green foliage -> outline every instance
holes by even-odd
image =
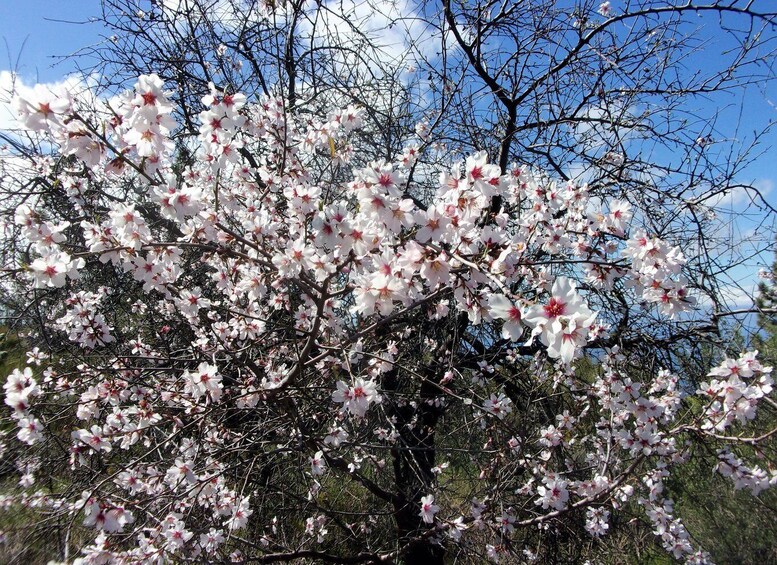
[[[9,332],[4,328],[0,328],[0,380],[4,384],[7,375],[15,369],[23,367],[26,358],[25,353],[25,349],[19,338],[14,334]]]
[[[772,489],[763,492],[756,498],[746,491],[734,491],[731,482],[713,471],[708,461],[701,458],[692,460],[677,474],[672,485],[675,495],[676,509],[698,544],[708,551],[716,563],[737,564],[762,563],[777,563],[777,530],[773,527],[777,516],[777,493]]]
[[[754,340],[754,346],[758,348],[765,364],[777,365],[777,258],[772,266],[769,280],[759,283],[759,294],[756,300],[756,305],[759,310],[758,319],[759,331]]]
[[[735,491],[730,480],[713,471],[715,446],[707,444],[705,453],[698,452],[674,475],[670,487],[680,516],[698,544],[709,552],[715,562],[730,564],[777,563],[777,530],[774,526],[777,521],[777,492],[771,488],[754,497],[746,490]],[[757,319],[758,331],[751,346],[759,350],[759,358],[764,365],[777,367],[777,311],[777,268],[777,260],[771,268],[772,277],[769,282],[760,283],[756,304],[760,311]],[[754,447],[744,446],[737,450],[769,471],[777,464],[777,436],[771,436]],[[751,435],[754,429],[769,430],[777,428],[777,412],[770,406],[763,405],[754,424],[733,432],[744,437]],[[741,334],[732,331],[724,341],[728,355],[743,348]],[[699,362],[711,365],[715,363],[715,350],[707,348]]]
[[[4,543],[0,544],[0,563],[22,563],[29,564],[45,563],[53,556],[60,553],[59,535],[49,535],[46,530],[32,531],[28,525],[39,518],[34,511],[20,506],[14,506],[0,511],[0,531],[4,537]],[[4,384],[8,375],[15,369],[24,367],[26,363],[26,347],[18,335],[5,328],[0,328],[0,384]],[[15,494],[20,490],[17,484],[19,473],[11,463],[14,458],[3,456],[0,460],[0,495]],[[16,428],[5,412],[0,421],[2,432],[11,436],[15,435]],[[3,403],[4,395],[0,387],[0,403],[5,411],[6,407]],[[52,530],[62,529],[63,525],[52,524]]]
[[[6,328],[0,327],[0,403],[4,412],[0,418],[0,430],[4,433],[8,433],[16,428],[7,416],[6,407],[4,403],[4,395],[2,387],[5,383],[8,375],[15,369],[23,367],[26,360],[25,349],[17,335],[8,331]],[[4,457],[0,459],[0,479],[10,472],[8,458]],[[3,492],[0,488],[0,493]]]
[[[0,563],[18,564],[45,564],[51,557],[60,553],[59,540],[57,535],[48,535],[52,532],[34,531],[28,525],[39,521],[39,516],[32,510],[17,506],[10,508],[6,508],[0,514],[0,530],[5,538],[4,543],[0,544]],[[13,492],[16,488],[14,480],[5,480],[0,483],[0,493]],[[66,527],[63,523],[59,526]]]

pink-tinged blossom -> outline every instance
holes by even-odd
[[[732,480],[735,490],[746,488],[755,496],[772,485],[777,481],[777,476],[773,473],[769,474],[763,469],[758,466],[751,467],[744,463],[744,461],[731,452],[728,448],[718,450],[717,454],[718,462],[714,469],[720,474]]]
[[[552,508],[556,510],[562,510],[566,507],[569,497],[568,484],[566,480],[554,477],[552,478],[547,477],[542,480],[544,484],[537,487],[537,493],[540,498],[536,500],[536,504],[541,505],[543,509]]]
[[[124,139],[128,145],[134,146],[137,152],[140,157],[149,157],[159,153],[164,150],[166,139],[157,124],[149,124],[133,128],[125,134]]]
[[[324,443],[334,448],[339,447],[343,442],[347,440],[349,436],[346,430],[340,427],[335,427],[337,428],[330,429],[328,435],[324,439]]]
[[[242,497],[238,503],[236,503],[232,511],[230,519],[226,522],[226,526],[231,530],[235,530],[243,528],[248,522],[248,520],[253,513],[249,505],[249,497]]]
[[[162,536],[165,538],[164,546],[169,552],[174,554],[180,552],[192,538],[194,534],[186,528],[185,523],[177,516],[170,515],[165,520],[163,524]]]
[[[195,371],[187,371],[183,376],[185,383],[184,390],[196,400],[205,395],[209,396],[213,402],[219,402],[223,391],[222,378],[216,366],[203,362],[198,367]]]
[[[65,116],[71,108],[71,101],[69,93],[64,88],[52,90],[44,85],[36,85],[32,90],[14,98],[13,104],[23,126],[34,131],[44,131],[57,126],[61,126]]]
[[[208,554],[213,554],[225,542],[225,538],[221,530],[214,528],[210,528],[208,532],[200,534],[199,542],[204,551]]]
[[[529,308],[523,321],[533,327],[532,337],[539,335],[541,342],[547,346],[548,355],[552,358],[559,358],[565,363],[570,363],[580,347],[586,343],[589,330],[593,324],[596,316],[587,306],[577,292],[573,281],[566,277],[558,277],[554,283],[547,304],[537,304]]]
[[[202,192],[198,187],[185,184],[176,185],[175,183],[171,183],[164,187],[157,187],[154,191],[152,198],[159,204],[162,215],[167,218],[183,222],[185,218],[196,215],[202,208]]]
[[[518,304],[501,294],[493,294],[488,297],[489,312],[492,318],[504,320],[502,327],[502,336],[506,339],[513,341],[517,341],[523,333],[522,315],[523,317],[522,309]]]
[[[599,507],[597,508],[590,508],[587,510],[585,528],[588,533],[593,537],[598,538],[606,534],[609,528],[608,520],[609,520],[610,513],[605,507]]]
[[[329,117],[329,123],[333,125],[332,130],[342,128],[347,133],[362,127],[364,110],[350,104],[347,108],[333,112]]]
[[[403,199],[389,202],[388,213],[382,216],[382,222],[391,234],[399,234],[403,228],[411,228],[415,223],[415,205],[410,199]]]
[[[22,117],[53,156],[33,156],[29,173],[47,181],[27,193],[5,229],[29,264],[10,264],[8,282],[37,300],[54,344],[70,345],[73,364],[32,351],[27,363],[40,365],[40,377],[29,368],[7,376],[4,397],[11,424],[0,451],[24,456],[16,464],[23,488],[48,479],[45,467],[26,460],[38,450],[7,448],[7,441],[31,445],[71,434],[69,465],[88,482],[90,472],[100,486],[77,503],[66,492],[21,499],[33,509],[81,512],[99,532],[82,557],[89,563],[224,560],[245,538],[229,531],[249,526],[261,551],[303,551],[325,540],[327,518],[307,511],[321,494],[328,461],[343,460],[353,480],[371,479],[385,486],[386,449],[405,449],[406,439],[444,431],[427,425],[455,409],[457,431],[479,426],[483,442],[473,455],[485,500],[472,502],[471,517],[442,520],[431,493],[412,512],[458,541],[466,530],[479,530],[464,545],[506,563],[523,557],[510,539],[528,505],[534,504],[538,523],[574,503],[591,536],[606,534],[610,509],[641,505],[668,552],[694,560],[688,534],[675,516],[663,482],[693,451],[677,440],[709,437],[721,446],[746,438],[736,424],[750,424],[774,384],[753,353],[720,363],[700,386],[695,412],[683,409],[685,376],[636,366],[640,359],[616,348],[597,354],[597,375],[584,380],[571,363],[587,345],[601,347],[607,330],[587,304],[608,304],[616,288],[624,310],[601,314],[615,326],[626,311],[638,324],[613,328],[613,339],[651,330],[643,321],[655,312],[671,318],[692,305],[681,249],[643,232],[629,232],[632,217],[645,215],[624,201],[602,199],[600,188],[556,181],[517,163],[504,176],[483,151],[454,164],[445,146],[405,145],[393,160],[372,162],[346,135],[363,120],[358,108],[300,114],[281,96],[266,96],[256,103],[211,85],[199,116],[175,110],[199,120],[199,137],[181,140],[189,155],[172,163],[173,108],[160,78],[148,74],[128,93],[90,107],[79,103],[78,117],[41,99],[22,108]],[[283,458],[309,464],[308,499],[287,498],[282,519],[249,507],[249,496],[271,501],[274,481],[242,481],[240,471],[263,474]],[[758,492],[777,483],[777,473],[744,460],[746,450],[720,449],[714,467],[736,487]],[[568,409],[549,410],[543,423],[514,416],[518,408],[499,387],[515,378],[543,399],[555,395]],[[505,463],[526,471],[507,492],[493,487]],[[376,524],[367,518],[340,525],[367,541]],[[436,460],[427,472],[445,484],[447,463]],[[95,286],[101,281],[127,281],[138,292]],[[133,517],[119,503],[142,509],[143,521],[128,532]],[[538,340],[544,350],[530,359],[533,348],[501,341]],[[52,207],[41,191],[60,191],[65,206]],[[625,162],[620,154],[601,158],[610,173]],[[286,548],[283,540],[299,539],[308,547]],[[243,547],[230,557],[237,562],[250,557]],[[49,289],[73,286],[60,300]],[[6,173],[10,187],[27,181]],[[78,268],[89,266],[89,275],[76,280]],[[104,498],[114,491],[124,494],[115,502]],[[361,169],[342,166],[351,156]],[[585,281],[585,293],[567,276]],[[227,48],[215,54],[227,65]],[[374,408],[386,396],[386,410]]]
[[[15,417],[21,417],[25,416],[30,407],[32,399],[40,395],[41,391],[30,367],[26,367],[23,371],[15,369],[8,376],[4,385],[5,396],[4,403],[14,411]],[[35,427],[33,424],[31,432],[36,432]],[[32,419],[29,424],[36,420]]]
[[[495,394],[491,394],[489,399],[485,401],[483,406],[484,410],[500,419],[504,419],[508,414],[512,412],[512,401],[501,392],[498,396]]]
[[[159,114],[166,114],[172,112],[173,108],[163,90],[164,84],[160,77],[154,73],[147,75],[141,75],[135,85],[135,93],[131,103],[142,113],[150,117],[154,117]]]
[[[422,278],[428,285],[430,289],[434,289],[441,285],[447,285],[450,274],[450,262],[441,254],[435,257],[427,259],[423,264],[420,270],[420,274]]]
[[[561,444],[563,437],[563,432],[552,425],[542,430],[539,442],[542,445],[546,447],[555,447]]]
[[[210,300],[202,296],[202,290],[200,287],[196,287],[191,290],[184,289],[180,291],[177,303],[180,312],[188,318],[196,318],[200,310],[209,308],[212,305]]]
[[[121,124],[119,129],[123,132],[123,142],[128,146],[135,149],[137,156],[152,163],[159,155],[168,154],[174,146],[167,138],[176,125],[171,116],[173,109],[163,89],[163,81],[156,75],[141,75],[135,85],[135,92],[124,98],[121,109]]]
[[[83,259],[72,260],[70,256],[64,252],[58,252],[49,254],[33,261],[29,268],[32,273],[35,288],[58,288],[64,286],[68,278],[73,279],[77,279],[79,275],[78,270],[82,268],[85,264]]]
[[[511,534],[515,529],[514,525],[516,521],[516,517],[512,512],[512,508],[507,508],[497,520],[497,525],[500,529],[503,534]]]
[[[709,372],[708,377],[720,377],[701,383],[696,393],[707,398],[708,404],[703,415],[702,425],[706,429],[722,431],[736,422],[744,423],[755,418],[757,404],[760,399],[772,392],[774,383],[771,373],[771,367],[762,367],[755,357],[757,352],[742,354],[738,360],[727,359]]]
[[[501,563],[502,559],[509,556],[510,554],[508,550],[505,546],[501,545],[486,544],[485,548],[486,550],[486,554],[489,560],[494,563]]]
[[[322,451],[318,451],[310,460],[311,468],[311,472],[313,476],[322,476],[326,471],[326,462]]]
[[[168,469],[164,481],[174,489],[183,483],[191,485],[197,482],[197,476],[193,470],[194,464],[192,461],[179,458],[175,460],[174,465]]]
[[[617,200],[610,205],[610,211],[605,220],[604,224],[607,231],[619,236],[623,236],[629,221],[632,216],[632,207],[627,201]]]
[[[111,231],[118,240],[119,244],[135,250],[140,250],[141,246],[151,241],[152,237],[149,229],[143,216],[132,206],[122,205],[115,208],[108,213],[111,221]]]
[[[501,191],[502,182],[498,165],[488,164],[488,154],[484,151],[480,151],[467,158],[465,164],[466,180],[478,191],[483,194],[486,198],[490,198]]]
[[[78,442],[81,442],[97,452],[102,451],[107,452],[111,452],[111,444],[108,440],[102,428],[98,425],[94,425],[88,430],[82,429],[72,432],[72,439]]]
[[[465,520],[464,516],[459,516],[454,520],[448,523],[449,527],[447,533],[450,538],[455,542],[461,541],[462,535],[469,527]]]
[[[391,274],[384,274],[379,272],[372,275],[369,281],[369,287],[358,287],[354,293],[355,301],[354,311],[367,315],[372,315],[376,310],[383,316],[388,316],[395,309],[394,301],[405,300],[407,288],[406,283],[400,278]]]
[[[66,310],[63,316],[57,319],[54,325],[55,328],[68,332],[68,338],[83,348],[91,349],[111,343],[116,340],[111,333],[112,327],[108,325],[103,314],[99,310],[102,299],[106,296],[108,289],[102,288],[100,293],[81,291],[73,294],[65,300]]]
[[[663,315],[673,318],[680,312],[687,310],[696,304],[695,298],[689,295],[687,281],[680,274],[686,260],[679,247],[671,247],[661,239],[648,236],[644,231],[636,231],[631,237],[622,253],[624,257],[631,260],[631,283],[647,302],[655,304]]]
[[[419,514],[424,522],[428,524],[433,524],[435,515],[439,512],[440,509],[438,505],[434,504],[434,497],[431,493],[421,498],[421,509]]]
[[[415,133],[420,139],[425,141],[428,137],[430,128],[427,120],[423,120],[416,123],[415,128]]]
[[[448,218],[435,207],[430,207],[426,212],[420,211],[416,218],[416,223],[419,227],[415,237],[418,242],[422,243],[439,241],[442,237],[450,222]]]
[[[352,385],[349,385],[343,381],[337,381],[337,390],[331,395],[334,402],[343,404],[342,410],[347,411],[358,417],[363,417],[366,413],[372,403],[380,401],[380,395],[378,394],[376,385],[374,381],[364,379],[360,377],[355,379]]]
[[[19,429],[17,435],[17,439],[28,445],[32,445],[43,439],[43,426],[40,420],[33,416],[27,416],[17,419],[17,425]]]
[[[123,531],[125,526],[134,522],[134,518],[131,512],[127,510],[122,506],[112,504],[106,501],[101,501],[90,496],[88,492],[84,492],[82,496],[83,506],[85,517],[83,524],[89,527],[93,527],[108,533],[115,533]]]
[[[36,251],[43,255],[53,253],[58,250],[58,245],[66,241],[65,230],[71,225],[70,222],[64,221],[55,225],[49,222],[43,220],[38,212],[33,210],[27,204],[23,204],[17,207],[14,216],[14,223],[21,228],[21,231],[25,238],[34,243]]]
[[[381,193],[385,193],[394,198],[398,198],[403,195],[405,188],[405,181],[404,174],[401,170],[395,171],[392,165],[381,161],[372,163],[369,167],[356,171],[356,176]]]
[[[401,166],[407,169],[412,168],[417,161],[420,154],[420,149],[418,145],[412,143],[404,147],[400,160]]]
[[[305,525],[305,531],[307,535],[316,537],[317,543],[323,543],[328,532],[326,527],[327,517],[322,515],[306,518]]]

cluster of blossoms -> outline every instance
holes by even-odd
[[[41,391],[30,367],[26,367],[23,371],[16,369],[8,376],[4,385],[4,397],[5,403],[12,411],[12,417],[16,422],[19,429],[17,437],[21,442],[30,445],[41,439],[42,423],[30,411],[31,403],[34,398],[40,395]]]
[[[751,467],[745,464],[742,459],[731,453],[730,448],[724,448],[718,451],[718,463],[714,469],[723,476],[729,478],[733,481],[735,489],[747,488],[755,495],[768,488],[777,484],[777,474],[773,471],[770,473],[758,466]]]
[[[96,500],[86,492],[83,495],[83,509],[85,516],[84,524],[109,533],[121,532],[127,524],[131,524],[134,520],[132,514],[123,507]]]
[[[667,424],[673,421],[681,404],[682,393],[678,388],[678,378],[664,371],[660,373],[649,390],[642,391],[644,385],[624,375],[609,363],[605,363],[603,376],[595,383],[595,391],[603,408],[607,409],[613,417],[613,425],[608,425],[612,439],[618,442],[622,448],[629,450],[633,455],[658,453],[662,455],[674,453],[675,447],[675,438],[670,434],[666,434],[660,430],[661,424]]]
[[[58,244],[63,243],[66,239],[63,232],[69,227],[69,222],[60,222],[56,226],[41,219],[29,206],[22,204],[16,208],[14,220],[16,225],[20,227],[21,234],[33,247],[40,256],[28,266],[33,276],[33,283],[36,288],[59,287],[64,286],[68,278],[73,279],[78,278],[78,269],[84,267],[84,259],[73,259],[70,255],[59,248]]]
[[[110,122],[114,129],[116,147],[121,155],[134,151],[146,172],[150,174],[156,171],[164,156],[171,151],[172,145],[168,135],[177,127],[172,115],[173,108],[163,90],[163,81],[155,75],[142,75],[138,80],[133,92],[128,92],[118,100],[114,119]],[[110,166],[120,170],[124,168],[126,162],[117,155],[110,162]]]
[[[239,131],[245,124],[246,118],[239,113],[245,104],[245,96],[240,94],[232,95],[228,94],[220,95],[211,83],[211,94],[204,98],[203,102],[208,109],[200,113],[200,138],[202,142],[201,150],[205,159],[214,161],[215,166],[224,166],[226,160],[236,164],[239,158],[239,151],[243,144],[236,138]]]
[[[643,232],[637,232],[629,240],[623,254],[631,260],[632,268],[636,275],[634,283],[641,295],[642,299],[647,302],[657,304],[663,314],[673,317],[685,310],[696,302],[694,298],[688,295],[687,280],[678,274],[686,261],[681,251],[676,247],[671,247],[656,237],[649,237]]]
[[[357,378],[352,386],[348,386],[344,381],[338,381],[337,385],[337,389],[332,395],[332,401],[343,404],[342,411],[346,410],[357,417],[364,417],[372,402],[379,401],[380,396],[377,392],[376,384],[372,381],[366,381],[361,378]]]
[[[504,172],[482,151],[434,169],[414,142],[393,160],[359,162],[348,137],[367,120],[360,109],[346,106],[320,121],[290,113],[282,97],[266,97],[256,104],[212,86],[204,98],[195,150],[175,162],[173,108],[158,76],[142,76],[130,93],[87,107],[76,95],[60,100],[38,90],[17,103],[21,123],[79,162],[56,180],[79,220],[51,221],[31,203],[18,207],[14,224],[37,258],[17,270],[18,281],[61,297],[46,323],[80,347],[77,355],[52,361],[40,386],[30,368],[12,373],[5,386],[5,400],[26,444],[65,440],[73,472],[95,473],[95,488],[74,501],[63,493],[61,507],[99,532],[82,550],[84,563],[120,562],[151,563],[229,555],[243,527],[263,542],[242,548],[262,553],[289,549],[293,526],[307,516],[300,544],[320,544],[336,534],[357,540],[386,525],[376,517],[352,524],[332,502],[333,482],[351,482],[392,506],[418,529],[438,529],[456,544],[472,529],[488,531],[485,552],[495,560],[507,555],[516,530],[541,524],[565,511],[585,510],[585,528],[595,539],[608,534],[610,515],[636,497],[670,553],[693,562],[698,557],[663,491],[663,478],[686,457],[676,433],[690,429],[718,432],[753,417],[756,403],[772,391],[770,373],[749,354],[720,366],[700,393],[709,403],[697,426],[679,421],[683,396],[680,378],[666,370],[651,376],[627,366],[629,359],[608,340],[607,292],[613,291],[669,320],[695,305],[682,274],[685,259],[679,247],[630,227],[635,220],[629,203],[617,199],[602,206],[587,185],[560,183],[516,164]],[[434,425],[448,409],[473,419],[461,427],[483,436],[485,448],[472,458],[484,496],[472,502],[470,516],[452,514],[444,489],[434,490],[451,468],[426,455],[434,445]],[[771,482],[728,452],[719,454],[718,471],[757,491]],[[598,375],[585,379],[574,364],[589,348],[602,352]],[[424,482],[410,493],[385,494],[389,473]],[[77,421],[63,436],[53,406],[72,411]],[[128,297],[100,286],[109,276],[127,286]],[[277,477],[305,485],[287,499]],[[544,395],[526,403],[514,386],[526,380],[528,394]],[[289,504],[300,510],[296,520],[277,519]],[[282,494],[279,506],[262,494],[272,487]],[[277,470],[295,466],[303,470],[297,478]],[[556,411],[553,398],[564,396],[570,404]],[[434,188],[423,192],[417,168]],[[543,402],[549,407],[540,419],[532,411]],[[508,485],[497,493],[487,485]]]
[[[107,323],[103,314],[98,309],[103,297],[110,292],[106,287],[97,292],[80,291],[71,295],[65,302],[66,309],[65,314],[56,320],[54,327],[68,333],[69,339],[82,347],[90,349],[113,342],[114,338],[111,334],[112,329]]]
[[[774,382],[771,376],[771,367],[763,367],[756,358],[757,352],[746,352],[737,359],[727,359],[709,373],[710,381],[701,384],[697,393],[708,399],[709,403],[705,410],[702,427],[721,432],[736,422],[744,423],[755,418],[758,401],[772,392]]]
[[[551,288],[551,295],[547,304],[539,304],[530,308],[525,315],[525,322],[533,327],[532,336],[539,335],[541,341],[547,347],[548,355],[552,358],[559,358],[566,363],[570,363],[579,349],[586,343],[590,329],[594,322],[596,315],[590,310],[576,291],[574,283],[565,277],[558,277]]]

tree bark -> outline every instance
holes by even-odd
[[[421,384],[418,403],[416,407],[409,405],[400,406],[395,404],[389,407],[389,414],[396,419],[396,428],[400,435],[391,451],[394,474],[395,488],[397,496],[394,503],[394,514],[397,532],[400,543],[410,543],[403,557],[406,565],[443,565],[445,552],[444,547],[434,544],[427,539],[412,542],[421,532],[430,526],[424,523],[420,515],[420,498],[430,493],[434,477],[432,470],[435,465],[435,427],[442,413],[441,409],[426,402],[439,393],[428,378],[432,375],[426,374],[427,379]],[[398,372],[396,368],[387,374],[383,384],[386,389],[397,390],[400,385]],[[428,368],[425,372],[432,373]]]

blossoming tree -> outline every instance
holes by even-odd
[[[16,326],[32,340],[27,365],[6,377],[3,450],[20,476],[20,491],[3,496],[4,507],[28,507],[43,516],[39,526],[65,532],[60,558],[87,563],[237,562],[442,563],[446,555],[477,561],[552,559],[565,532],[579,531],[604,545],[616,515],[639,516],[673,557],[698,564],[708,560],[674,509],[667,479],[691,457],[707,457],[711,469],[756,495],[777,479],[755,456],[771,430],[752,431],[760,411],[774,407],[771,372],[751,351],[728,357],[706,375],[694,375],[680,359],[728,313],[715,293],[714,275],[688,234],[712,225],[688,218],[724,184],[683,198],[688,214],[676,212],[672,192],[649,201],[644,158],[626,159],[627,142],[591,149],[587,183],[567,178],[554,148],[528,164],[519,161],[521,93],[489,74],[488,30],[518,23],[512,7],[492,5],[477,31],[450,2],[442,2],[443,45],[483,82],[495,102],[470,102],[503,126],[495,144],[453,127],[448,80],[420,100],[430,118],[402,132],[400,147],[376,148],[382,111],[392,108],[383,96],[363,101],[304,79],[292,32],[275,85],[240,41],[217,50],[247,60],[265,92],[242,94],[235,81],[199,92],[171,90],[157,73],[142,74],[122,93],[35,88],[15,98],[19,126],[2,159],[2,188],[9,204],[5,227],[5,283]],[[623,15],[605,3],[568,24],[580,42],[557,73],[619,21],[673,18],[683,10],[650,8]],[[329,7],[265,5],[255,25],[291,29]],[[196,20],[195,3],[183,2],[140,20],[175,23],[177,33]],[[717,6],[753,22],[773,22],[773,15]],[[588,143],[603,120],[568,117],[566,124],[586,123]],[[326,39],[305,27],[314,52]],[[616,129],[638,116],[623,107]],[[349,37],[338,37],[337,49],[347,54]],[[344,73],[341,61],[332,59],[330,71]]]

